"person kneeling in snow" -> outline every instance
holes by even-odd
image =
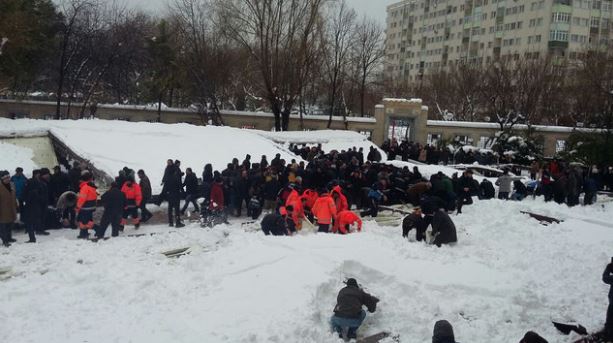
[[[262,229],[265,235],[282,236],[291,234],[288,225],[288,214],[287,210],[283,207],[279,208],[279,213],[272,213],[268,214],[263,218],[261,223]]]
[[[416,241],[424,241],[426,237],[425,233],[429,223],[423,218],[422,211],[420,207],[415,207],[412,214],[410,214],[403,219],[402,230],[403,228],[403,237],[408,238],[408,234],[412,229],[416,229]]]
[[[374,313],[379,299],[363,291],[359,286],[355,278],[349,278],[345,283],[347,286],[341,289],[337,297],[337,304],[334,309],[334,314],[331,319],[330,323],[333,330],[338,333],[340,338],[347,340],[353,338],[357,338],[357,331],[366,317],[366,313],[361,307],[366,306],[369,312]]]
[[[346,210],[339,212],[334,223],[333,232],[336,233],[338,232],[342,234],[347,234],[352,232],[351,227],[357,224],[357,231],[361,231],[362,227],[362,221],[360,217],[355,213],[349,210]]]
[[[426,213],[426,219],[431,222],[432,228],[432,234],[433,240],[431,244],[437,245],[439,248],[443,244],[449,244],[457,242],[457,235],[455,226],[452,220],[447,213],[443,210],[439,209],[433,213]]]

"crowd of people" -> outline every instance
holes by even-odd
[[[556,160],[541,164],[536,162],[530,167],[531,181],[526,184],[507,170],[495,181],[499,192],[486,177],[479,184],[470,169],[450,176],[440,172],[425,178],[418,168],[398,168],[381,162],[382,156],[378,149],[371,147],[368,153],[356,148],[325,153],[321,146],[291,145],[290,150],[304,161],[285,161],[278,153],[270,162],[264,155],[256,162],[248,154],[241,163],[236,157],[221,171],[214,170],[211,164],[205,164],[200,179],[191,168],[182,171],[180,161],[169,159],[165,168],[160,195],[153,195],[150,181],[143,170],[122,169],[106,191],[100,196],[92,174],[85,166],[75,163],[66,172],[58,165],[51,171],[46,168],[34,170],[30,179],[26,177],[20,167],[12,177],[8,171],[0,171],[0,234],[5,247],[14,242],[11,233],[18,219],[25,227],[30,243],[36,242],[36,235],[48,235],[47,229],[64,226],[79,230],[79,238],[88,239],[93,231],[94,239],[105,238],[107,228],[111,225],[111,236],[118,236],[130,220],[135,229],[154,216],[147,208],[148,203],[168,202],[168,225],[179,228],[185,226],[182,218],[192,206],[192,212],[199,212],[202,223],[211,226],[228,221],[229,216],[241,217],[245,213],[255,221],[264,213],[260,228],[267,235],[290,235],[303,229],[304,225],[312,225],[321,233],[346,234],[362,230],[362,217],[377,217],[379,211],[395,204],[413,204],[413,211],[403,218],[402,233],[405,238],[415,228],[417,241],[426,241],[437,246],[457,242],[456,228],[449,214],[473,203],[473,196],[483,200],[495,198],[520,201],[529,196],[542,195],[545,200],[574,206],[579,204],[579,194],[584,193],[584,205],[594,203],[598,190],[611,189],[610,179],[596,168],[587,170]],[[365,316],[362,305],[374,311],[378,300],[360,290],[351,278],[340,295],[332,322],[333,329],[344,337],[355,337],[359,325]],[[610,264],[603,276],[604,283],[612,284],[613,268]],[[607,330],[611,331],[611,305],[607,317]],[[409,145],[408,159],[414,157],[414,146]],[[529,332],[522,342],[537,342],[532,340]],[[443,322],[434,331],[445,332]],[[100,205],[102,216],[94,216]],[[406,154],[406,148],[398,148]]]
[[[168,202],[168,225],[178,227],[184,226],[182,217],[190,207],[202,217],[203,222],[210,226],[226,222],[229,216],[241,217],[244,212],[255,221],[265,211],[262,228],[267,235],[291,234],[302,229],[303,223],[315,224],[320,232],[347,233],[361,229],[363,216],[377,216],[381,206],[410,203],[417,209],[404,219],[403,235],[415,227],[417,240],[425,240],[424,227],[432,226],[438,237],[437,245],[456,242],[455,226],[447,214],[453,211],[462,212],[463,206],[472,204],[474,196],[483,200],[496,198],[521,201],[529,196],[543,196],[545,201],[554,201],[572,206],[578,205],[581,193],[585,205],[595,203],[597,191],[612,188],[610,174],[595,168],[588,170],[555,159],[543,164],[535,162],[530,167],[531,181],[527,183],[507,170],[495,182],[499,190],[485,177],[479,184],[470,169],[450,175],[439,172],[425,179],[418,168],[398,168],[381,162],[382,156],[378,149],[371,147],[367,153],[355,147],[347,150],[324,152],[320,146],[290,145],[289,149],[304,160],[286,161],[278,154],[269,162],[266,156],[255,162],[248,154],[241,163],[236,157],[221,171],[214,170],[211,164],[205,165],[200,179],[191,168],[182,171],[180,161],[168,159],[162,181],[163,189],[159,195],[152,194],[151,182],[143,170],[137,172],[127,167],[120,171],[109,188],[100,198],[91,172],[76,162],[70,168],[55,166],[52,173],[46,168],[33,171],[31,178],[27,179],[19,167],[11,178],[8,172],[3,172],[17,200],[15,209],[7,210],[2,219],[3,244],[8,245],[14,241],[9,230],[18,212],[29,236],[29,242],[36,242],[36,235],[48,235],[47,229],[62,226],[80,229],[79,238],[88,238],[91,231],[98,238],[103,238],[108,227],[112,227],[112,236],[117,236],[130,219],[136,229],[153,216],[146,207],[148,203]],[[104,212],[96,224],[94,215],[99,203]],[[11,207],[10,193],[1,197],[5,208]],[[400,150],[415,153],[418,146],[407,144]]]
[[[472,164],[476,162],[482,165],[490,165],[498,163],[511,163],[509,156],[498,157],[493,151],[486,149],[463,148],[459,149],[452,149],[448,146],[440,146],[432,144],[423,145],[419,143],[403,140],[399,144],[397,140],[386,140],[380,148],[387,154],[387,158],[391,160],[399,159],[403,161],[407,161],[411,160],[431,165],[466,164]]]

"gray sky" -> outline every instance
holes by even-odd
[[[378,20],[383,24],[385,22],[386,10],[386,6],[399,0],[347,0],[348,4],[355,8],[360,15],[366,15]],[[122,0],[128,3],[146,10],[157,11],[163,10],[167,7],[165,5],[168,0]]]

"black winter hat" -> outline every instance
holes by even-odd
[[[2,171],[0,171],[0,179],[10,176],[10,173],[8,171],[4,170]]]
[[[358,287],[358,284],[356,279],[354,278],[350,278],[346,280],[345,284],[348,286]]]
[[[435,343],[447,342],[450,341],[455,342],[455,339],[452,325],[448,321],[444,320],[440,320],[435,323],[433,331],[433,335],[432,342]]]
[[[50,170],[47,168],[43,168],[38,172],[40,172],[40,176],[49,175],[50,175]]]

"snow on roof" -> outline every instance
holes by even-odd
[[[416,98],[407,99],[403,98],[385,98],[384,97],[383,102],[397,102],[412,103],[416,103],[420,104],[422,103],[422,99]]]
[[[428,120],[427,123],[428,126],[445,127],[469,128],[486,129],[499,129],[500,127],[499,123],[483,122],[452,121]],[[573,127],[555,126],[535,125],[530,126],[536,131],[547,132],[554,132],[567,133],[575,131],[586,132],[603,132],[604,130],[600,129],[578,128]],[[519,130],[527,130],[529,125],[522,124],[517,124],[512,127]]]

